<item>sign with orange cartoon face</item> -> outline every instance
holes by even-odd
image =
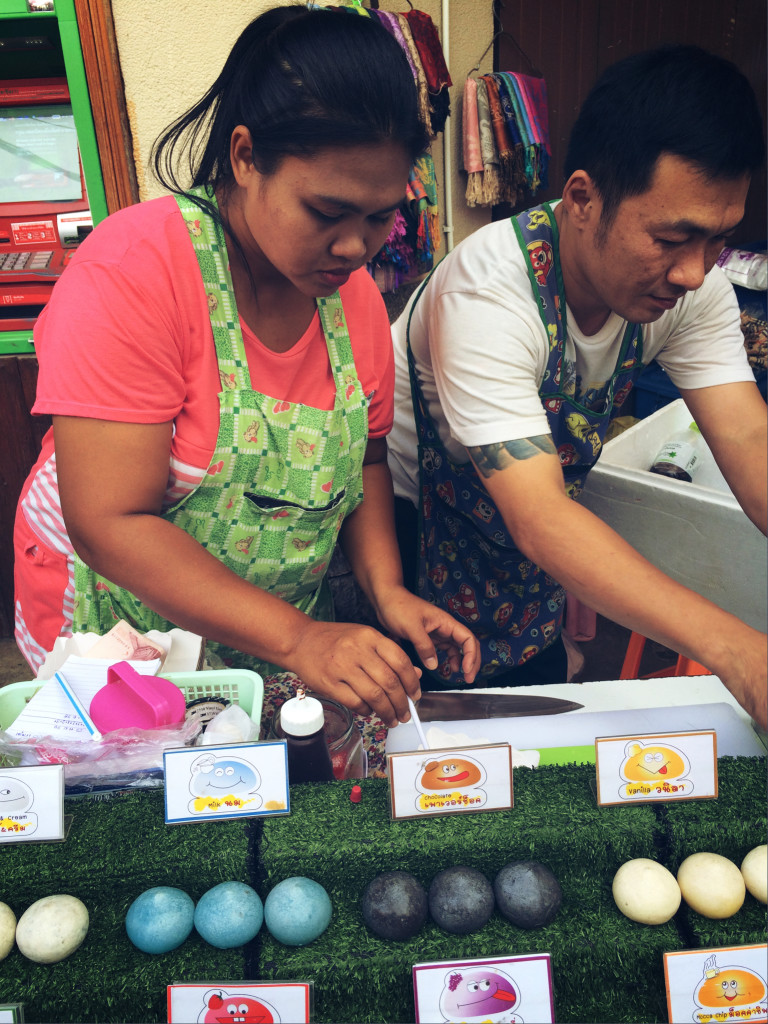
[[[721,1022],[748,1022],[755,1024],[768,1020],[768,988],[766,984],[766,959],[768,952],[766,944],[669,953],[664,953],[664,963],[670,1024],[717,1024]]]
[[[716,735],[715,731],[701,731],[649,736],[626,736],[597,738],[595,744],[597,775],[598,804],[607,805],[631,802],[650,802],[697,798],[713,798],[717,796],[717,768]]]
[[[392,818],[402,818],[449,813],[511,808],[513,800],[512,785],[512,748],[508,743],[462,748],[454,748],[390,754],[387,758]]]

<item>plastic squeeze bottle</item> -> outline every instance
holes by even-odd
[[[283,704],[280,710],[280,723],[287,742],[288,771],[290,784],[312,781],[332,781],[334,776],[330,754],[324,732],[325,719],[323,706],[319,700],[307,695],[303,689],[299,688],[296,697],[290,699]]]
[[[691,482],[693,472],[700,460],[702,439],[699,429],[695,422],[691,422],[688,428],[682,431],[678,431],[666,440],[654,459],[650,468],[651,472],[681,480]]]

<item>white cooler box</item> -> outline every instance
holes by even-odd
[[[692,418],[683,400],[678,399],[636,424],[606,444],[597,464],[588,476],[580,502],[608,524],[648,560],[676,580],[765,633],[768,628],[768,541],[744,514],[706,446],[690,483],[650,473],[648,468],[663,442],[673,433],[688,426]]]

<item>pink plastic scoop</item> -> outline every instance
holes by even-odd
[[[91,719],[100,731],[105,733],[116,729],[133,728],[149,729],[179,723],[184,720],[186,704],[184,692],[172,682],[160,677],[144,675],[138,672],[128,662],[122,661],[108,668],[107,684],[94,695],[89,710]]]

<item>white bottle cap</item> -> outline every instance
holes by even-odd
[[[304,689],[298,689],[297,696],[288,700],[280,708],[280,721],[283,731],[287,734],[295,736],[304,736],[313,734],[324,727],[324,709],[320,701],[313,697],[306,695]]]

